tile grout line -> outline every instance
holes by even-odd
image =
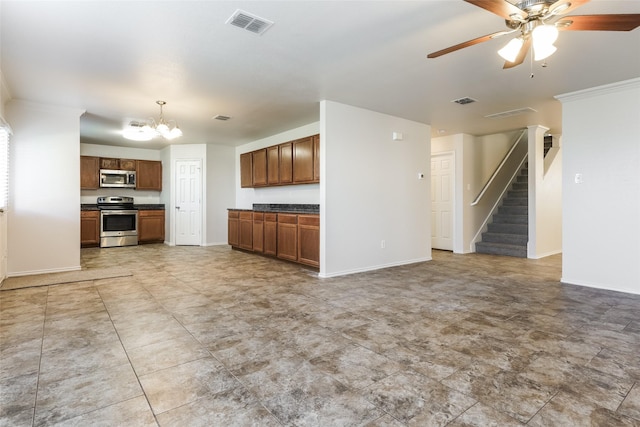
[[[37,377],[35,394],[34,399],[34,404],[32,420],[32,426],[35,426],[36,414],[37,408],[38,394],[40,382],[41,371],[41,367],[43,355],[45,332],[47,312],[49,301],[49,292],[50,286],[47,286],[47,293],[45,301],[45,308],[43,316],[42,329],[42,338],[41,343]]]
[[[157,417],[150,402],[146,392],[140,381],[139,376],[135,369],[118,331],[114,323],[110,312],[98,287],[99,286],[94,286],[95,289],[106,311],[112,326],[117,336],[121,346],[126,355],[129,364],[135,376],[139,386],[148,405],[155,422],[158,426],[160,425],[157,419]]]

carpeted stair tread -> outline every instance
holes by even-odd
[[[507,244],[503,243],[485,242],[478,242],[476,245],[476,251],[480,253],[498,255],[510,256],[526,258],[527,256],[527,250],[526,246]]]
[[[492,222],[487,225],[488,231],[483,233],[481,242],[476,243],[476,252],[489,254],[519,257],[527,257],[528,229],[528,163],[521,170],[511,188],[507,193],[497,211],[493,216]]]

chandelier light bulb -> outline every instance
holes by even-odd
[[[174,120],[164,121],[163,107],[167,103],[164,101],[155,101],[160,107],[160,115],[157,123],[153,118],[148,119],[146,123],[132,122],[124,130],[122,134],[124,138],[137,141],[148,141],[157,136],[161,136],[168,141],[182,136],[183,134],[176,124]],[[173,123],[174,125],[172,129],[168,123]]]

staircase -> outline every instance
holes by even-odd
[[[482,241],[476,244],[476,252],[480,253],[527,258],[528,228],[528,162],[523,168],[508,192],[497,212],[493,215],[492,222],[488,224],[488,231],[482,234]]]

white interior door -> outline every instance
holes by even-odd
[[[454,168],[454,158],[452,153],[441,154],[433,155],[431,163],[431,178],[432,216],[431,220],[432,240],[432,248],[436,249],[453,250],[453,202],[454,190],[453,186]]]
[[[202,223],[202,185],[201,160],[178,160],[176,163],[176,194],[175,207],[176,215],[175,219],[176,237],[175,241],[176,245],[201,245],[202,241],[201,237]]]

